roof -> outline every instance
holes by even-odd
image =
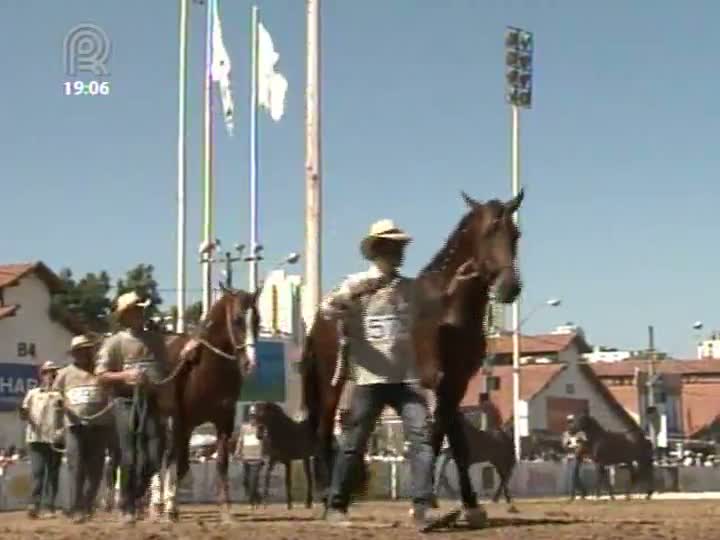
[[[572,332],[573,333],[543,334],[530,336],[526,335],[520,335],[520,346],[521,354],[525,355],[547,353],[559,353],[569,348],[573,344],[575,343],[580,353],[591,352],[591,348],[580,334]],[[513,349],[512,336],[504,335],[500,336],[490,336],[487,340],[488,352],[491,354],[512,354]]]
[[[567,368],[567,364],[536,364],[522,366],[521,370],[520,399],[529,401],[544,388],[561,372]],[[498,409],[504,421],[508,421],[512,417],[513,407],[513,393],[512,366],[495,366],[492,371],[492,376],[499,378],[500,382],[499,389],[491,392],[491,399]],[[461,407],[474,407],[478,405],[478,397],[481,391],[483,375],[481,370],[470,381],[464,398],[461,403]]]
[[[0,320],[15,315],[20,306],[17,303],[12,305],[4,306],[0,306]]]
[[[0,265],[0,289],[12,286],[17,285],[21,279],[33,273],[44,282],[52,293],[56,293],[62,291],[63,287],[63,282],[52,270],[43,263],[39,261],[32,263],[24,263]]]
[[[684,432],[686,436],[693,437],[697,435],[702,431],[711,426],[719,417],[718,412],[720,409],[720,383],[716,382],[710,383],[700,382],[702,383],[684,383],[682,389],[682,419]]]
[[[544,389],[557,377],[568,368],[568,364],[530,364],[521,367],[520,388],[520,399],[527,401],[531,400]],[[498,409],[504,421],[509,422],[513,415],[513,399],[512,366],[495,366],[492,371],[492,375],[500,379],[500,386],[498,390],[491,392],[491,399]],[[580,372],[605,400],[608,405],[629,428],[638,426],[635,421],[604,384],[586,364],[578,363],[577,366]],[[461,405],[463,407],[477,407],[483,375],[481,370],[471,380]]]
[[[662,360],[657,360],[654,364],[657,373],[686,375],[693,374],[720,374],[720,359],[683,360],[673,359],[666,359]],[[641,371],[647,371],[649,360],[646,358],[634,358],[632,359],[609,363],[601,362],[588,364],[600,378],[609,377],[633,377],[637,368]]]

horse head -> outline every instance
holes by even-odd
[[[231,349],[230,355],[239,362],[244,373],[251,371],[255,364],[254,350],[259,334],[260,318],[258,304],[260,290],[254,293],[228,287],[221,283],[222,297],[212,305],[207,317],[207,325],[209,341],[223,350]]]
[[[461,235],[455,250],[455,257],[460,264],[470,261],[475,270],[494,290],[496,299],[503,303],[513,303],[520,293],[522,288],[520,276],[516,266],[517,244],[520,234],[512,216],[519,209],[525,194],[522,190],[517,196],[506,202],[492,200],[482,203],[462,192],[462,197],[470,210],[461,222]]]
[[[593,433],[597,433],[598,429],[602,429],[596,420],[587,412],[584,412],[576,416],[568,417],[568,433],[574,436],[580,433],[587,435],[592,435]]]

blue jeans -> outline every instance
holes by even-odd
[[[69,428],[66,439],[66,452],[71,480],[72,492],[70,510],[73,514],[88,514],[93,511],[103,471],[106,443],[110,427],[102,425],[76,425]]]
[[[429,506],[432,500],[433,476],[432,472],[434,458],[430,438],[427,403],[419,388],[409,384],[398,383],[396,384],[377,384],[356,386],[353,391],[348,424],[335,463],[329,497],[329,506],[334,509],[345,511],[350,504],[350,495],[354,480],[357,476],[365,453],[368,440],[384,407],[391,406],[402,419],[405,439],[410,443],[410,455],[413,501],[414,506]]]
[[[31,503],[35,510],[40,510],[41,505],[44,493],[46,500],[47,508],[51,511],[55,511],[56,498],[58,493],[59,476],[61,463],[62,454],[53,449],[51,443],[37,442],[28,443],[28,452],[30,457],[32,478]]]

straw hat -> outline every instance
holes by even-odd
[[[95,341],[88,336],[83,334],[84,335],[77,335],[72,338],[70,347],[69,352],[84,348],[89,348],[95,346]]]
[[[366,259],[371,259],[373,255],[373,245],[377,239],[382,239],[393,240],[398,242],[407,243],[413,239],[395,224],[391,219],[381,219],[371,225],[368,235],[362,240],[360,248],[363,255]]]
[[[134,291],[119,296],[116,302],[115,314],[120,315],[131,307],[146,307],[150,304],[150,300],[144,300]]]
[[[59,367],[55,362],[51,361],[47,361],[42,364],[40,368],[40,372],[43,373],[50,371],[55,371],[59,370]]]

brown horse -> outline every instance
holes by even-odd
[[[224,506],[223,517],[226,521],[231,519],[229,494],[228,471],[237,404],[249,360],[246,347],[246,338],[251,331],[257,343],[260,320],[257,305],[260,291],[253,294],[240,290],[223,288],[223,295],[211,307],[197,339],[201,345],[191,357],[180,361],[180,351],[190,338],[187,334],[168,338],[168,356],[172,365],[179,370],[174,384],[175,400],[175,409],[172,415],[172,451],[168,457],[170,463],[177,462],[178,478],[182,479],[189,469],[189,443],[192,432],[197,426],[209,422],[215,425],[217,433],[217,463],[219,502]]]
[[[493,502],[498,502],[503,494],[506,501],[514,510],[512,499],[508,485],[516,464],[513,439],[510,435],[501,429],[495,429],[483,430],[476,426],[470,419],[463,415],[463,422],[465,435],[469,448],[469,464],[488,462],[493,466],[499,475],[500,482],[492,498]],[[452,458],[449,448],[444,450],[446,459],[442,460],[437,472],[435,486],[435,496],[439,495],[440,482],[444,477],[446,468]]]
[[[629,498],[632,489],[640,476],[645,480],[647,488],[646,498],[650,499],[654,491],[654,475],[653,452],[652,444],[641,430],[637,428],[624,432],[614,432],[606,430],[590,414],[584,413],[573,420],[568,430],[571,436],[583,431],[586,439],[579,448],[580,458],[587,456],[596,464],[597,471],[596,490],[596,496],[600,497],[603,481],[607,484],[610,497],[614,500],[614,494],[608,475],[607,467],[611,465],[624,465],[630,470],[631,482],[626,495]],[[576,459],[574,478],[579,477],[579,465],[582,459]],[[637,473],[633,466],[637,463]],[[574,485],[572,494],[574,495]]]
[[[513,214],[522,203],[522,191],[517,197],[507,202],[491,200],[482,204],[463,193],[463,198],[469,209],[450,236],[445,245],[418,276],[418,286],[431,297],[442,296],[460,269],[469,261],[474,269],[473,278],[464,280],[452,294],[442,310],[419,319],[413,331],[417,354],[417,364],[422,384],[435,390],[437,399],[433,429],[433,443],[435,454],[439,453],[444,437],[448,437],[457,465],[463,503],[468,508],[477,507],[477,497],[468,478],[469,456],[459,405],[465,393],[469,381],[479,368],[481,360],[487,354],[483,320],[491,289],[495,287],[496,300],[505,303],[513,302],[521,290],[520,279],[515,267],[516,248],[519,232],[512,219]],[[318,487],[324,491],[328,488],[334,455],[333,425],[336,411],[343,387],[343,381],[336,376],[338,353],[338,327],[318,314],[308,334],[303,354],[303,394],[309,422],[317,438],[318,448],[316,470]]]

